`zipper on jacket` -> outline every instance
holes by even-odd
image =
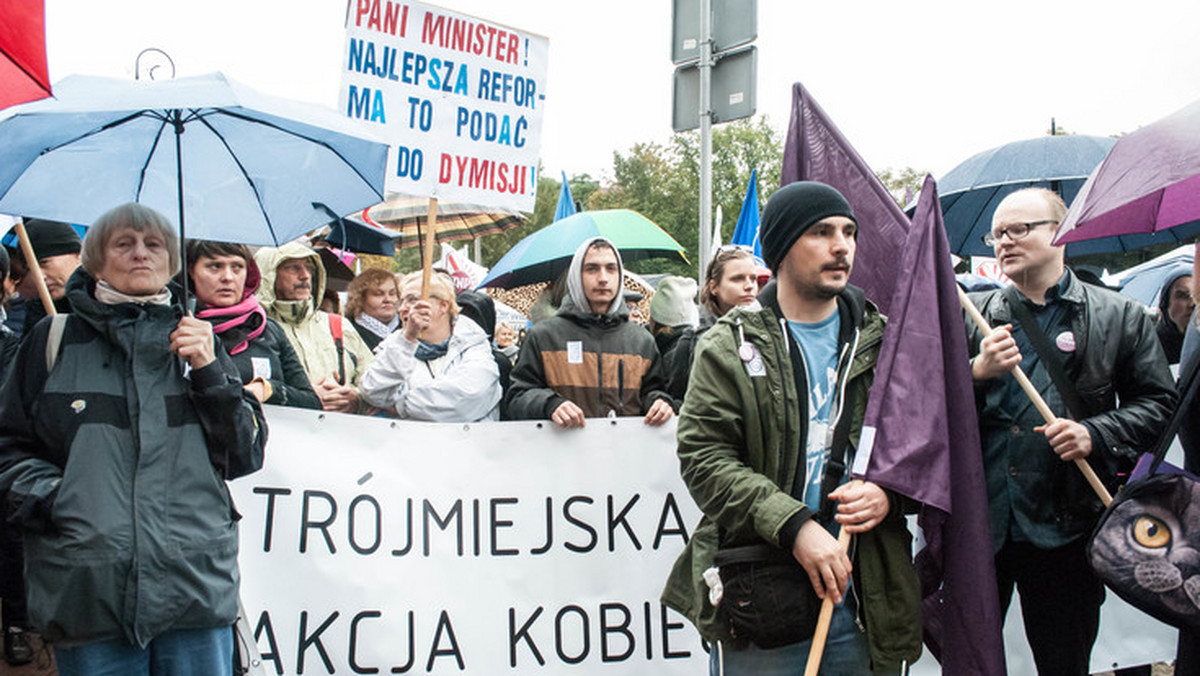
[[[617,408],[619,411],[623,410],[623,396],[624,374],[624,361],[620,360],[617,365],[618,369],[618,374],[617,382],[618,380],[617,397]]]

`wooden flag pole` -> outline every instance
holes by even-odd
[[[432,273],[433,249],[436,240],[437,220],[437,205],[439,200],[435,197],[430,197],[429,202],[428,216],[424,238],[422,292],[422,300],[428,300],[430,296],[430,285]]]
[[[1018,364],[1012,370],[1012,374],[1040,413],[1047,424],[1053,422],[1057,417],[1049,407]],[[1077,458],[1073,461],[1103,504],[1107,506],[1112,502],[1112,496],[1091,467],[1085,458]],[[986,335],[991,333],[992,329],[961,287],[958,287],[958,295],[961,305],[981,331]]]
[[[831,622],[834,605],[831,596],[827,595],[822,602],[807,661],[804,676],[817,676],[818,674]],[[838,546],[841,551],[847,551],[850,543],[851,536],[843,526],[838,538]]]
[[[38,260],[33,249],[23,222],[19,221],[14,226],[27,268],[27,274],[32,275],[47,316],[52,316],[56,314],[56,310],[42,274]]]

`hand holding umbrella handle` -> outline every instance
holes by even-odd
[[[1019,366],[1014,366],[1012,372],[1017,381],[1040,413],[1047,424],[1052,423],[1057,417],[1049,407],[1025,374]],[[1106,508],[1112,501],[1111,494],[1100,480],[1085,458],[1077,458],[1073,461]],[[961,305],[981,331],[985,334],[989,334],[992,330],[990,326],[962,289],[958,286],[958,295]]]
[[[56,314],[56,309],[46,284],[23,222],[18,221],[15,228],[21,250],[24,258],[27,263],[27,274],[32,275],[47,316],[52,316]]]

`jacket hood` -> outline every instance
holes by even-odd
[[[604,316],[616,318],[628,318],[628,310],[622,293],[624,286],[624,268],[619,250],[605,237],[593,237],[586,240],[579,246],[574,254],[567,272],[568,293],[564,297],[559,313],[583,317],[594,316],[586,297],[582,284],[582,264],[587,251],[595,242],[603,242],[611,246],[616,255],[619,272],[618,290]]]
[[[279,321],[294,324],[314,315],[324,296],[326,285],[326,274],[319,255],[309,247],[295,242],[289,242],[280,247],[262,247],[254,255],[255,262],[261,274],[261,280],[256,295],[270,317]],[[284,301],[277,298],[275,288],[278,267],[286,261],[295,259],[310,259],[315,267],[312,295],[309,301]]]
[[[489,336],[494,334],[496,319],[495,304],[491,297],[482,292],[466,290],[458,293],[456,300],[460,308],[460,317],[464,316],[472,320]]]
[[[478,344],[484,344],[490,351],[490,337],[485,333],[483,328],[471,318],[460,314],[453,327],[450,342],[449,353],[464,352]]]
[[[1172,266],[1159,291],[1158,306],[1161,318],[1169,320],[1168,310],[1170,302],[1170,296],[1169,291],[1172,285],[1180,278],[1186,276],[1191,276],[1193,271],[1190,265],[1181,264]]]

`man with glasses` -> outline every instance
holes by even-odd
[[[365,402],[360,402],[358,390],[359,380],[370,365],[372,353],[354,327],[353,323],[336,314],[331,314],[318,309],[325,290],[326,274],[318,254],[306,246],[293,242],[278,248],[264,247],[255,252],[255,261],[262,274],[262,282],[256,294],[268,315],[282,326],[306,371],[325,411],[354,413],[367,408]]]
[[[1131,469],[1139,451],[1150,448],[1175,403],[1174,384],[1148,314],[1140,304],[1109,290],[1082,283],[1065,265],[1063,247],[1051,244],[1067,209],[1061,198],[1049,189],[1031,188],[1011,193],[997,206],[986,242],[994,247],[1000,270],[1012,280],[1011,287],[972,294],[972,301],[994,329],[986,336],[969,320],[967,324],[989,499],[989,512],[1000,603],[1006,613],[1015,586],[1020,595],[1025,629],[1039,673],[1068,676],[1088,674],[1091,649],[1096,637],[1104,589],[1087,564],[1085,546],[1103,506],[1072,461],[1085,458],[1109,486]],[[1048,425],[1011,374],[1018,363],[1057,417]]]

